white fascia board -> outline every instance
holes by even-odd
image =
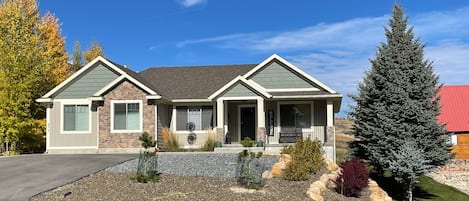
[[[53,102],[53,99],[51,98],[39,98],[35,100],[36,102],[41,103],[48,103]]]
[[[120,82],[124,79],[127,78],[123,75],[120,76],[105,86],[94,94],[94,96],[100,96],[104,94],[104,93],[115,85]]]
[[[153,100],[159,99],[163,98],[159,95],[148,95],[147,94],[146,99],[152,99]]]
[[[281,99],[298,98],[342,98],[342,95],[338,94],[327,94],[323,95],[299,95],[283,96],[273,96],[273,99]]]
[[[292,70],[303,76],[310,81],[318,85],[323,88],[330,93],[338,93],[318,80],[300,69],[276,54],[274,54],[268,58],[255,67],[244,75],[242,76],[247,79],[247,78],[255,73],[263,67],[268,63],[273,60],[276,59],[284,64]]]
[[[307,92],[316,91],[320,91],[320,89],[316,88],[286,88],[282,89],[266,89],[267,92]]]
[[[245,78],[241,76],[238,76],[225,85],[208,97],[208,100],[212,100],[219,95],[238,82],[240,82],[244,83],[256,91],[260,93],[264,96],[268,98],[271,98],[272,96],[271,94],[267,93],[263,87],[253,81],[249,81],[245,79]]]
[[[88,100],[93,101],[104,101],[104,97],[100,96],[94,96],[92,97],[88,97]]]
[[[176,103],[192,102],[212,102],[212,100],[208,99],[173,99],[175,100],[171,100],[171,102]]]

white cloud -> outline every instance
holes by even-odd
[[[344,95],[342,111],[350,110],[347,105],[353,104],[347,94],[356,93],[358,83],[365,76],[364,71],[370,67],[369,58],[373,58],[377,47],[385,41],[384,28],[388,26],[389,15],[376,17],[358,18],[336,23],[323,23],[294,30],[288,30],[281,32],[269,32],[239,33],[185,41],[178,43],[178,47],[184,47],[193,45],[208,44],[218,48],[228,48],[257,53],[278,53],[298,66]],[[467,77],[469,73],[469,22],[469,7],[450,11],[421,13],[410,16],[409,25],[414,27],[416,37],[422,37],[422,42],[428,44],[425,50],[426,58],[434,62],[435,70],[440,76],[440,82],[447,84],[468,84]]]
[[[207,0],[176,0],[177,2],[178,3],[185,7],[190,7],[198,5],[202,5],[207,3]]]

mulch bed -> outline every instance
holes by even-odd
[[[155,183],[139,183],[129,179],[135,174],[125,174],[102,171],[77,181],[47,192],[35,196],[30,200],[37,201],[71,200],[69,201],[98,200],[185,200],[221,200],[225,201],[238,200],[275,200],[296,201],[311,200],[306,193],[311,183],[319,178],[320,174],[314,175],[309,181],[286,181],[278,178],[268,179],[266,185],[262,190],[251,192],[239,191],[239,187],[235,179],[222,179],[214,177],[198,177],[167,175],[162,175],[160,181]],[[332,191],[325,191],[325,200],[352,200],[363,201],[369,199],[353,199],[342,196]]]

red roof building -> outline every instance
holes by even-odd
[[[439,122],[446,124],[446,129],[450,132],[456,134],[451,137],[451,141],[454,146],[452,151],[456,153],[455,158],[469,158],[469,85],[451,85],[447,86],[443,86],[441,89],[439,94],[440,96],[441,113],[438,118]]]

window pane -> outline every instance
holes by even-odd
[[[294,108],[293,110],[294,105],[280,105],[280,126],[283,127],[295,127],[295,113]]]
[[[199,107],[189,107],[188,112],[188,122],[190,122],[194,123],[195,127],[195,130],[202,130],[201,121],[201,108]]]
[[[64,105],[64,131],[74,131],[75,129],[75,105]]]
[[[130,103],[126,106],[128,106],[127,117],[127,130],[138,130],[140,126],[139,127],[140,123],[139,107],[139,103]]]
[[[202,107],[202,129],[206,129],[214,127],[213,126],[213,110],[212,106],[206,106]]]
[[[89,106],[87,105],[77,105],[76,108],[76,126],[75,130],[80,131],[85,131],[89,130]]]
[[[114,106],[114,129],[119,130],[127,129],[126,128],[126,104],[124,103],[115,103]]]
[[[187,119],[188,121],[187,112],[187,107],[176,107],[177,112],[176,117],[177,117],[176,122],[176,129],[179,130],[188,130],[186,129]]]

